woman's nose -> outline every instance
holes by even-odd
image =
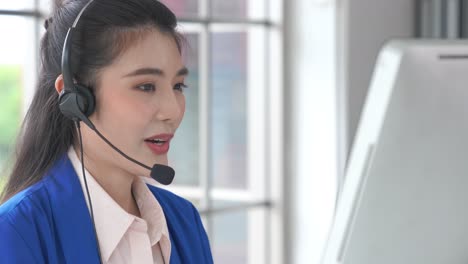
[[[167,87],[162,88],[157,91],[156,118],[161,121],[166,121],[179,120],[183,112],[183,98],[177,98],[184,95],[176,93],[181,93],[173,89],[172,86],[167,85]]]

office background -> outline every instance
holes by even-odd
[[[186,115],[170,150],[170,163],[177,171],[175,182],[169,189],[191,200],[201,212],[212,244],[215,263],[318,263],[331,221],[340,185],[344,179],[347,155],[352,143],[378,51],[387,40],[397,37],[424,37],[455,38],[468,36],[468,3],[463,0],[287,0],[163,0],[179,17],[179,29],[188,39],[184,54],[190,72]],[[44,31],[43,22],[48,16],[49,0],[0,1],[0,172],[0,182],[4,180],[20,123],[32,97],[39,67],[38,52],[39,40]]]

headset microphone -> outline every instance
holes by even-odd
[[[163,185],[167,185],[171,184],[174,178],[175,172],[171,167],[165,165],[159,164],[154,164],[152,168],[128,156],[115,146],[105,137],[104,137],[93,125],[94,129],[92,128],[101,139],[103,140],[116,151],[124,157],[129,160],[138,165],[151,171],[150,176],[157,181]],[[86,119],[92,124],[92,123],[87,117]],[[82,121],[85,122],[87,125],[87,121]]]
[[[168,185],[171,184],[174,178],[175,172],[171,167],[159,164],[156,164],[152,167],[150,176],[154,179],[158,181],[160,183],[164,185]]]

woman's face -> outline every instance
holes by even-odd
[[[169,34],[162,33],[157,30],[147,32],[127,49],[109,66],[105,68],[100,72],[96,89],[96,111],[89,117],[97,129],[122,151],[131,157],[151,167],[155,163],[167,165],[168,161],[167,154],[171,139],[182,120],[185,111],[184,82],[187,72],[173,36]],[[134,175],[149,175],[149,171],[128,161],[113,150],[92,131],[86,127],[83,137],[85,155],[92,161],[92,168],[102,165],[123,170]]]

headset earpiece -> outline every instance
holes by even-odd
[[[76,89],[82,98],[83,102],[82,101],[83,108],[80,108],[84,114],[88,117],[94,112],[95,108],[95,97],[90,89],[81,85],[77,84],[75,85]]]
[[[74,121],[82,121],[88,126],[94,130],[94,126],[91,121],[87,118],[94,112],[95,104],[95,98],[90,89],[87,88],[80,85],[75,85],[75,91],[71,91],[67,89],[63,89],[59,96],[59,107],[62,113],[68,118]]]

